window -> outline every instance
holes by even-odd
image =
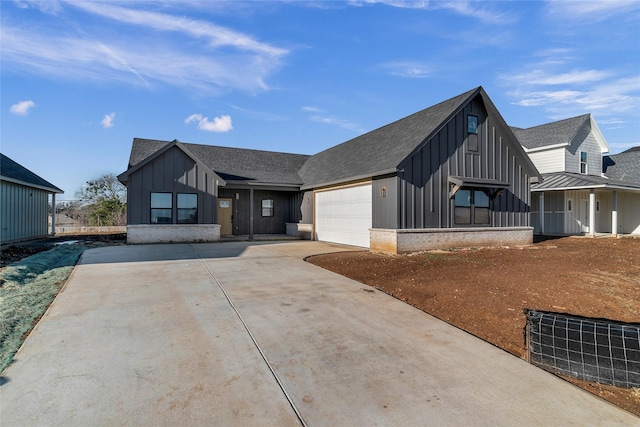
[[[274,204],[272,199],[265,199],[261,201],[262,205],[262,216],[265,217],[272,217],[274,214]]]
[[[489,198],[486,190],[475,190],[462,188],[455,193],[454,206],[454,224],[465,225],[486,225],[490,224]]]
[[[588,156],[587,152],[581,151],[580,154],[580,173],[583,174],[587,174],[588,172]]]
[[[478,118],[477,116],[469,115],[468,117],[467,115],[468,133],[471,134],[477,134]]]
[[[151,194],[151,204],[150,202],[151,211],[150,224],[173,224],[172,211],[172,193],[151,193]]]
[[[572,199],[568,199],[567,202],[567,209],[568,211],[572,211]]]
[[[181,193],[177,193],[177,224],[198,224],[197,199],[197,194]]]

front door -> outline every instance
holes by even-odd
[[[218,203],[217,212],[218,222],[221,226],[220,235],[233,235],[232,222],[232,198],[219,198]]]

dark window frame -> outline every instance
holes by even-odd
[[[579,166],[581,175],[582,174],[588,174],[588,152],[584,151],[580,151],[579,154],[580,158],[579,156],[580,165]],[[584,161],[583,158],[583,153],[584,155]]]
[[[490,190],[485,188],[466,187],[462,187],[455,193],[453,202],[454,208],[453,221],[454,225],[470,227],[485,227],[491,225],[491,197],[489,196]]]
[[[262,199],[261,202],[261,211],[262,217],[273,217],[274,215],[274,200],[272,199]],[[265,206],[265,202],[267,202],[267,206]]]
[[[198,193],[176,193],[176,224],[198,224]],[[195,206],[189,205],[192,207],[181,207],[181,199],[185,198],[180,196],[195,196]],[[185,219],[183,217],[186,212],[191,212]]]
[[[149,224],[173,224],[173,193],[169,192],[150,192],[150,215]],[[168,200],[169,202],[168,206],[165,206],[167,200],[156,200],[154,205],[154,195],[169,195]],[[161,217],[164,220],[158,221]],[[162,213],[162,216],[158,215]],[[168,212],[169,216],[166,215]]]

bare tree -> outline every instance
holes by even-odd
[[[97,226],[109,226],[126,225],[126,187],[118,181],[115,174],[110,173],[93,180],[88,181],[83,187],[76,192],[76,197],[87,212],[87,217],[90,224]]]

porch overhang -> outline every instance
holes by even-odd
[[[492,189],[493,196],[499,194],[501,191],[510,187],[509,183],[503,181],[492,179],[475,178],[455,176],[449,176],[448,181],[452,186],[449,192],[449,197],[452,198],[462,187],[483,188],[487,188]]]

